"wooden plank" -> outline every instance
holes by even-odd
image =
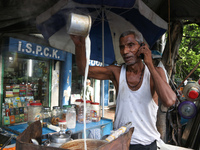
[[[133,126],[128,132],[120,136],[116,139],[109,143],[103,145],[96,150],[129,150],[130,143],[132,134],[133,134],[134,128]]]
[[[65,150],[61,148],[52,147],[48,147],[39,145],[35,145],[32,143],[31,142],[31,138],[36,139],[41,145],[41,139],[42,131],[41,122],[39,121],[37,121],[33,123],[28,126],[27,129],[25,129],[23,133],[18,136],[16,140],[16,150],[58,150],[56,149],[61,150]]]

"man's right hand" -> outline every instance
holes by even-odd
[[[85,39],[86,37],[74,35],[70,35],[71,39],[73,40],[74,44],[78,46],[79,45],[80,45],[84,44],[85,46]]]

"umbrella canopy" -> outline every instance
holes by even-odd
[[[74,46],[68,34],[67,33],[66,26],[68,15],[72,12],[80,14],[90,15],[92,19],[92,25],[90,33],[91,43],[91,59],[101,61],[103,57],[106,64],[110,64],[116,61],[119,63],[123,62],[121,55],[120,57],[119,42],[119,37],[122,32],[132,29],[136,29],[142,33],[146,42],[147,42],[150,47],[155,43],[160,36],[164,34],[167,29],[167,23],[163,20],[157,15],[140,0],[96,0],[61,0],[54,6],[48,10],[37,17],[36,22],[38,30],[42,33],[44,37],[49,43],[53,47],[70,52],[74,54],[75,53]],[[104,51],[104,55],[102,58],[102,49]]]

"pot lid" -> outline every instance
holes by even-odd
[[[76,99],[75,102],[82,102],[84,100],[82,99]]]
[[[197,92],[198,88],[197,90],[195,89],[191,89],[188,93],[188,97],[192,99],[194,99],[198,98],[199,94],[198,90]]]
[[[91,103],[91,101],[90,100],[86,100],[86,103]],[[80,102],[83,103],[84,103],[84,101]]]
[[[63,105],[63,109],[70,108],[71,108],[71,105]]]
[[[189,101],[183,101],[185,102],[181,102],[178,107],[178,111],[181,117],[186,118],[184,119],[189,119],[193,118],[196,114],[197,112],[197,108],[195,104],[193,102]]]
[[[66,120],[64,119],[60,119],[59,122],[66,122]]]
[[[91,102],[92,105],[99,105],[99,103],[97,102]]]
[[[58,133],[50,135],[50,138],[51,142],[56,143],[63,143],[67,142],[71,140],[71,134],[61,134]]]

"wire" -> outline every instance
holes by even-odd
[[[13,138],[13,135],[11,135],[11,136],[5,143],[1,148],[1,150],[2,150],[10,143]]]

